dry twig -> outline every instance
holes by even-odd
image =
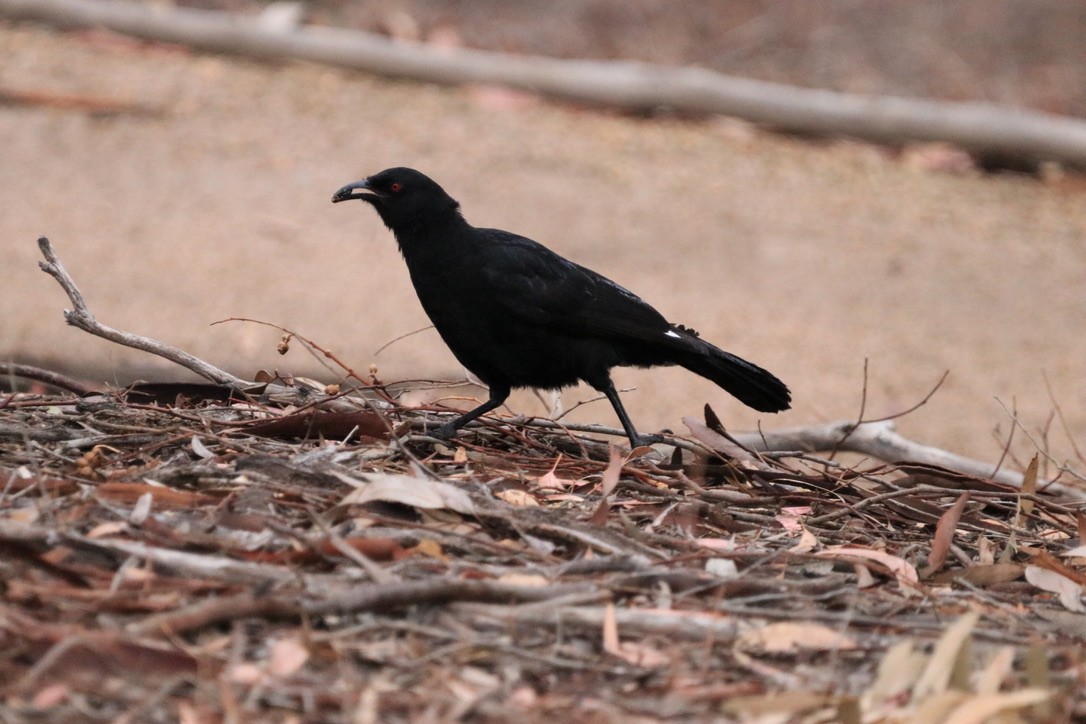
[[[184,8],[167,9],[140,4],[81,0],[0,0],[0,13],[10,18],[42,21],[66,28],[103,27],[144,39],[186,44],[204,50],[268,59],[299,58],[391,76],[445,84],[499,84],[567,100],[640,112],[666,108],[695,113],[717,113],[738,117],[779,130],[811,135],[849,136],[890,144],[912,141],[946,141],[972,151],[1028,160],[1055,160],[1086,167],[1086,123],[1070,118],[980,103],[949,103],[897,97],[877,97],[804,88],[724,75],[700,68],[654,66],[646,63],[569,60],[512,55],[478,50],[441,48],[337,28],[311,27],[290,31],[266,28],[259,23],[218,12]]]

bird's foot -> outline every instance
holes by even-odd
[[[657,434],[651,435],[639,434],[635,437],[631,439],[632,448],[644,447],[666,442],[666,438],[664,436]]]
[[[452,423],[447,423],[432,431],[427,433],[428,436],[440,440],[447,441],[456,436],[458,428]]]

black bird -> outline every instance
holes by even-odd
[[[490,388],[488,401],[436,430],[435,437],[450,438],[463,425],[503,404],[514,387],[557,389],[583,381],[609,398],[633,446],[658,442],[661,438],[637,434],[610,378],[611,367],[679,365],[712,381],[754,409],[768,413],[789,409],[790,390],[772,374],[699,338],[695,331],[672,323],[636,295],[599,274],[562,257],[533,240],[506,231],[472,227],[461,215],[458,203],[435,182],[415,169],[391,168],[337,190],[331,200],[336,203],[357,198],[372,205],[395,236],[423,308],[456,358]]]

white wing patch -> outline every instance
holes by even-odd
[[[675,338],[681,338],[680,335],[673,330],[668,330],[664,335],[669,336]]]

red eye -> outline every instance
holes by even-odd
[[[402,184],[398,182],[393,182],[389,187],[391,191],[395,193],[400,191],[402,188]]]

